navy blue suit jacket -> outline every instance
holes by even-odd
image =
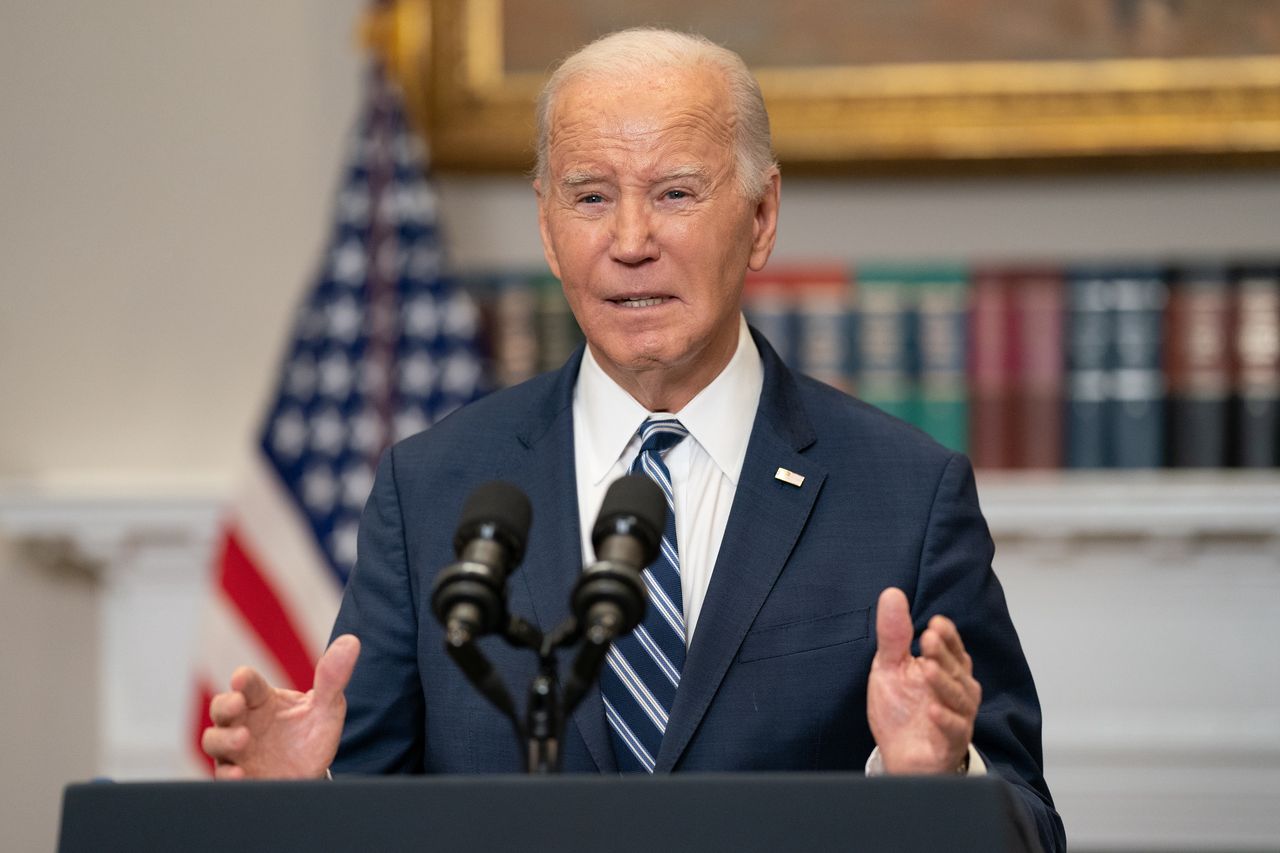
[[[874,609],[879,593],[891,584],[906,591],[918,633],[934,613],[956,621],[985,692],[973,740],[990,768],[1015,785],[1048,850],[1062,846],[1063,830],[1042,777],[1039,706],[1035,688],[991,563],[993,548],[966,458],[941,447],[922,433],[824,384],[789,371],[759,334],[765,384],[727,527],[656,764],[658,771],[861,770],[874,745],[865,714],[867,677],[875,650]],[[433,577],[454,559],[451,540],[463,501],[476,485],[495,478],[510,481],[528,493],[534,510],[526,556],[509,583],[509,608],[548,631],[568,614],[570,591],[582,567],[571,403],[581,350],[563,368],[476,402],[385,453],[362,523],[358,556],[334,631],[359,635],[363,649],[347,694],[349,711],[334,772],[520,772],[521,754],[508,722],[470,685],[443,651],[442,631],[429,607]],[[566,771],[611,772],[616,768],[598,689],[573,714],[562,747]],[[535,672],[535,656],[490,636],[481,644],[513,693],[522,694]],[[779,466],[804,476],[800,488],[774,479]]]

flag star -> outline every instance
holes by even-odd
[[[462,291],[457,291],[451,296],[446,304],[444,328],[447,334],[454,337],[469,337],[474,334],[478,320],[478,310],[474,302],[469,295]]]
[[[404,332],[408,335],[428,339],[436,335],[440,324],[440,314],[435,299],[426,294],[420,294],[407,302],[403,309]]]
[[[289,395],[299,398],[305,402],[314,393],[317,381],[317,370],[314,357],[308,353],[303,352],[298,354],[289,364],[286,369],[285,389]]]
[[[398,441],[427,429],[430,425],[423,413],[415,408],[407,408],[401,410],[394,418],[396,437]]]
[[[364,507],[373,486],[373,471],[367,463],[360,463],[346,467],[342,475],[342,501],[344,506],[359,511]]]
[[[399,386],[402,393],[415,396],[426,396],[432,391],[439,369],[432,359],[425,353],[419,352],[402,361],[401,368]]]
[[[399,187],[395,194],[396,198],[395,205],[400,221],[418,224],[425,224],[435,219],[437,204],[435,194],[424,181],[419,180],[413,183]]]
[[[441,380],[441,387],[447,393],[460,397],[467,397],[474,391],[481,375],[481,369],[477,360],[464,353],[454,353],[445,360],[444,368]]]
[[[336,410],[330,407],[311,419],[311,443],[314,450],[332,456],[336,456],[342,451],[346,438],[346,428],[343,418]]]
[[[363,245],[357,238],[350,238],[333,252],[331,277],[337,282],[351,286],[357,286],[364,282],[367,270],[367,262]]]
[[[305,447],[307,439],[307,424],[301,413],[294,408],[280,413],[273,423],[271,430],[271,443],[273,450],[287,461],[291,461],[300,456]]]
[[[357,558],[358,536],[358,523],[353,519],[347,519],[335,526],[330,538],[330,547],[335,561],[344,567],[349,568],[355,564]]]
[[[319,370],[321,393],[332,398],[345,398],[350,392],[353,383],[354,373],[351,362],[345,354],[340,352],[332,352],[324,357],[320,363]]]
[[[350,443],[353,449],[366,456],[371,455],[382,447],[385,436],[385,427],[381,418],[370,408],[364,407],[350,420],[351,430]]]
[[[393,147],[396,159],[398,165],[404,168],[419,168],[426,154],[425,147],[417,136],[413,134],[401,134],[396,139]]]
[[[326,310],[330,335],[335,339],[348,343],[353,342],[359,333],[363,317],[361,309],[353,298],[345,297],[336,300],[329,304]]]
[[[344,188],[337,198],[338,218],[353,227],[363,227],[367,222],[370,206],[369,192],[366,186],[359,184],[353,184]]]
[[[338,496],[339,484],[326,465],[314,465],[304,473],[301,484],[303,501],[312,512],[322,515],[326,515],[332,511]]]

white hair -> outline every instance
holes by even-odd
[[[778,166],[772,149],[769,120],[759,85],[741,58],[735,53],[699,35],[646,27],[623,30],[601,37],[567,57],[555,70],[539,95],[536,110],[537,134],[537,159],[534,175],[544,181],[548,179],[550,134],[556,97],[568,81],[585,78],[640,79],[652,74],[655,69],[690,68],[705,66],[717,69],[724,75],[734,112],[734,144],[736,159],[736,174],[742,193],[753,202],[759,201],[767,187],[770,174]]]

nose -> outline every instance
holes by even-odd
[[[643,199],[631,197],[621,200],[614,211],[611,257],[618,262],[632,265],[658,259],[659,253],[652,229],[651,214]]]

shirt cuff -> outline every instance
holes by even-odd
[[[981,756],[971,743],[968,747],[968,764],[967,777],[978,777],[987,775],[987,768]],[[888,775],[885,769],[878,745],[870,755],[865,766],[865,776],[872,777]]]

